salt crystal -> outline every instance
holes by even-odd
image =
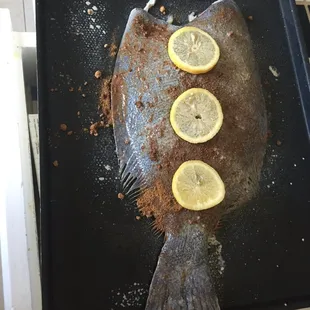
[[[103,181],[104,179],[104,177],[99,177],[99,181]]]
[[[88,1],[84,2],[87,3],[85,4],[89,6],[91,3]]]
[[[170,24],[172,24],[174,19],[172,14],[169,14],[167,19],[167,23]]]
[[[111,170],[111,166],[109,165],[104,165],[105,169],[109,171]]]
[[[150,8],[151,8],[156,4],[156,0],[149,0],[144,8],[144,10],[148,12]]]
[[[102,27],[100,25],[96,25],[96,28],[99,29]]]
[[[304,238],[301,239],[303,243],[305,240]]]
[[[89,26],[91,27],[89,28],[94,29],[94,26],[92,25]]]
[[[275,66],[269,66],[269,69],[271,73],[272,73],[274,77],[279,77],[280,75],[280,74]]]
[[[188,21],[190,22],[194,20],[197,16],[196,17],[195,12],[193,12],[189,14],[188,17]]]
[[[94,6],[91,8],[95,11],[97,11],[99,9],[95,6]]]
[[[290,186],[291,185],[294,183],[290,182]]]

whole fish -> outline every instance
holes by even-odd
[[[266,145],[267,126],[265,106],[261,84],[246,24],[236,4],[230,0],[216,1],[188,25],[199,28],[211,35],[220,47],[220,59],[214,69],[206,74],[194,75],[182,71],[175,67],[169,58],[167,51],[168,40],[173,32],[180,28],[157,19],[141,9],[135,9],[131,12],[118,53],[112,84],[112,108],[115,139],[125,193],[129,198],[136,199],[141,212],[147,216],[154,216],[155,229],[165,232],[165,242],[160,255],[150,288],[146,309],[219,309],[219,304],[207,264],[207,239],[215,230],[221,218],[231,211],[245,204],[257,193]],[[174,132],[169,122],[169,114],[173,102],[182,92],[194,87],[207,89],[217,97],[221,104],[224,116],[224,120],[221,130],[212,140],[201,144],[191,144],[179,138]],[[215,207],[208,210],[198,212],[182,209],[174,199],[171,188],[172,178],[178,167],[187,160],[202,160],[217,170],[225,184],[226,194],[224,201]]]

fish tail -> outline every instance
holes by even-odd
[[[217,297],[212,282],[207,262],[207,237],[205,231],[197,225],[188,225],[177,235],[168,234],[167,239],[162,249],[152,281],[146,306],[146,310],[205,310],[218,310],[220,309]]]

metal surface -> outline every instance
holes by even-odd
[[[102,45],[114,41],[118,44],[131,9],[144,6],[146,1],[101,1],[88,5],[86,1],[68,0],[54,0],[37,2],[39,88],[41,144],[41,193],[42,197],[41,216],[41,248],[44,309],[142,309],[161,245],[161,238],[155,236],[150,227],[151,221],[144,219],[137,221],[134,217],[139,214],[134,206],[127,206],[117,198],[119,182],[112,128],[100,131],[98,137],[91,136],[82,129],[98,119],[97,108],[100,82],[94,78],[94,72],[99,69],[103,71],[105,76],[112,73],[114,60]],[[254,20],[248,22],[261,75],[269,117],[270,135],[259,196],[240,212],[223,221],[223,226],[218,233],[218,239],[223,245],[222,255],[226,263],[223,277],[220,281],[221,301],[223,308],[248,309],[292,309],[310,304],[309,288],[310,266],[310,231],[308,222],[310,217],[310,150],[306,122],[308,109],[306,100],[309,87],[299,37],[292,36],[293,29],[299,35],[292,2],[285,0],[237,1],[245,17],[252,15]],[[161,1],[178,23],[186,22],[188,14],[193,11],[200,12],[206,8],[206,1],[184,1]],[[58,129],[63,122],[75,133],[70,136]],[[275,66],[281,74],[276,79],[269,70],[269,66]],[[292,50],[299,53],[299,67],[291,56]],[[91,16],[87,14],[87,9],[94,6],[98,9]],[[160,16],[158,5],[149,12]],[[52,165],[55,159],[59,164],[57,168]],[[296,80],[295,71],[300,79]],[[83,91],[77,90],[80,85]]]

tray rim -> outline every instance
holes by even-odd
[[[295,79],[297,83],[297,86],[299,94],[306,125],[308,137],[310,140],[310,65],[308,56],[306,50],[305,41],[303,36],[301,27],[299,19],[297,13],[297,9],[296,5],[295,0],[279,0],[281,11],[283,18],[284,24],[286,31],[288,43],[291,55],[291,58],[295,75]]]
[[[44,95],[48,88],[45,78],[47,74],[47,68],[45,67],[44,58],[46,54],[46,49],[44,36],[46,30],[42,21],[44,18],[44,9],[45,3],[41,0],[36,0],[37,62],[38,101],[39,103],[39,125],[40,147],[40,188],[41,192],[39,214],[37,215],[38,223],[38,235],[39,255],[42,285],[42,310],[52,310],[52,298],[50,290],[52,278],[50,271],[50,263],[52,255],[50,247],[49,222],[49,208],[45,207],[49,205],[49,195],[48,191],[49,179],[45,178],[50,164],[48,161],[49,154],[48,135],[44,116],[48,114],[47,107],[44,103]],[[297,8],[294,0],[278,0],[284,24],[296,81],[307,129],[308,139],[310,139],[310,68],[306,51],[305,44],[297,12]],[[277,300],[267,303],[252,304],[250,309],[271,309],[275,310],[284,308],[284,303],[287,302],[285,309],[293,309],[305,307],[310,305],[310,295],[291,299],[281,301]],[[224,308],[229,310],[238,309],[249,309],[249,305],[243,306]]]

